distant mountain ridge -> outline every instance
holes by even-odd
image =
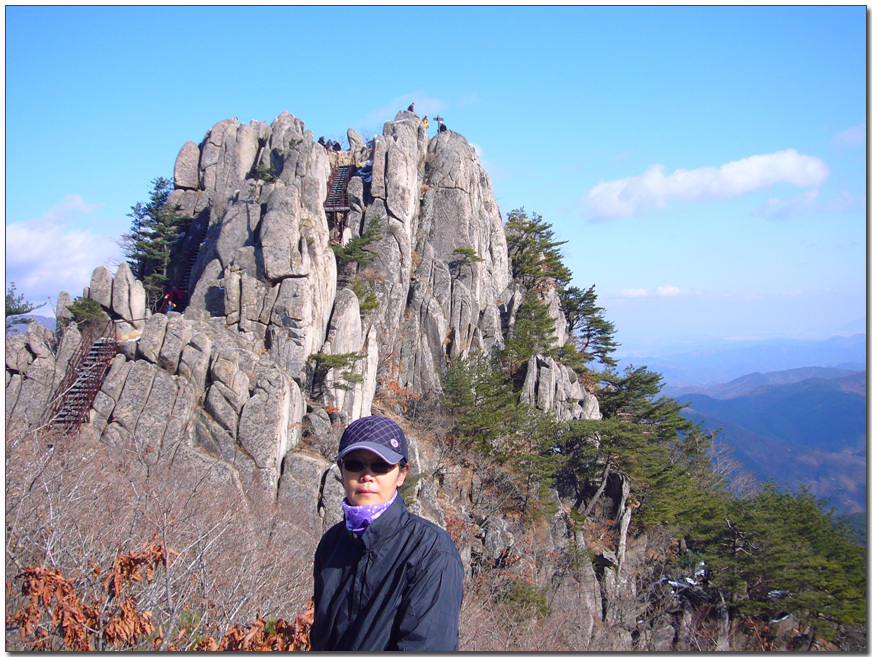
[[[40,325],[45,327],[52,331],[54,331],[56,327],[56,321],[55,317],[51,317],[39,315],[28,315],[27,318],[31,319]],[[8,336],[25,333],[26,334],[28,323],[12,324],[6,332]]]
[[[802,483],[842,512],[866,511],[866,373],[832,368],[807,367],[779,372],[749,374],[724,384],[709,387],[693,386],[699,392],[677,395],[679,402],[690,405],[684,415],[710,429],[722,429],[719,439],[735,448],[733,456],[762,481],[772,479],[795,490]]]
[[[731,381],[753,372],[776,372],[811,367],[834,368],[855,371],[866,370],[866,333],[860,333],[849,337],[837,336],[824,340],[778,339],[742,342],[723,340],[711,341],[704,344],[659,347],[645,352],[616,354],[622,365],[646,366],[651,370],[661,373],[668,385],[676,387],[694,385],[710,386]]]
[[[743,376],[728,382],[709,386],[699,385],[665,385],[663,392],[670,397],[697,393],[706,395],[715,399],[729,399],[743,395],[762,387],[769,385],[791,384],[813,378],[830,379],[844,379],[852,377],[862,382],[862,394],[865,395],[865,373],[859,373],[852,369],[820,367],[804,367],[784,371],[763,373],[757,372]]]

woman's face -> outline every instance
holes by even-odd
[[[375,474],[369,466],[374,463],[385,463],[380,457],[373,453],[366,450],[361,449],[352,451],[343,458],[341,466],[342,480],[348,502],[351,506],[364,506],[385,503],[391,499],[399,486],[404,482],[409,466],[401,468],[397,464],[385,474]],[[356,473],[345,469],[345,463],[354,461],[363,463],[366,467]]]

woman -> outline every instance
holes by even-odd
[[[312,650],[412,650],[445,651],[458,649],[458,625],[463,593],[463,567],[457,550],[446,532],[432,523],[408,512],[398,490],[409,472],[407,443],[401,428],[389,418],[368,415],[351,423],[341,437],[337,460],[346,497],[343,501],[345,520],[328,529],[316,550],[314,568],[314,618],[310,637]]]

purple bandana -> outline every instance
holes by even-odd
[[[343,499],[342,506],[344,511],[346,527],[351,531],[358,534],[363,533],[368,526],[387,510],[397,497],[396,491],[390,500],[381,504],[361,506],[352,506],[347,503],[347,498]]]

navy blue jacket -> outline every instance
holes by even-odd
[[[359,536],[348,530],[343,521],[330,528],[322,538],[314,557],[314,619],[310,636],[312,650],[371,651],[398,650],[425,651],[457,651],[459,643],[458,626],[463,594],[463,567],[457,550],[447,533],[436,525],[407,511],[399,494],[393,504]]]

